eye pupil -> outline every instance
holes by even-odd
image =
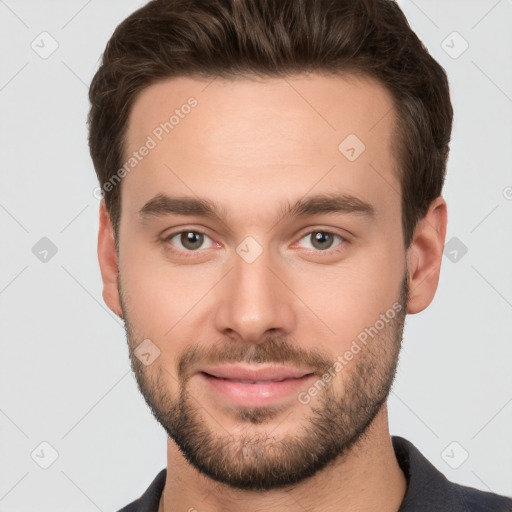
[[[313,246],[318,249],[324,249],[328,248],[332,245],[333,239],[333,238],[332,234],[324,232],[314,232],[313,235]],[[325,244],[326,240],[328,242],[327,245],[322,245],[323,242]],[[316,245],[319,244],[319,246]]]
[[[203,236],[201,233],[191,232],[183,232],[181,235],[181,240],[180,240],[184,247],[188,249],[193,250],[198,249],[202,244],[203,240]]]

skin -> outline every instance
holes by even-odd
[[[314,74],[284,79],[211,81],[183,77],[165,80],[143,90],[132,107],[127,136],[126,155],[140,147],[155,128],[192,95],[199,103],[121,182],[121,219],[119,227],[119,252],[116,252],[109,216],[101,201],[98,253],[104,287],[103,298],[112,311],[125,319],[132,362],[138,381],[164,413],[180,397],[178,363],[186,350],[199,343],[201,356],[218,347],[236,347],[240,355],[256,353],[273,335],[305,355],[321,353],[329,362],[348,350],[352,340],[398,300],[404,275],[410,292],[403,311],[414,315],[429,306],[437,288],[447,223],[447,204],[441,196],[433,201],[425,217],[417,225],[411,246],[405,249],[401,227],[400,187],[394,153],[394,109],[390,93],[375,81],[356,76],[330,77]],[[167,440],[168,469],[166,483],[159,510],[242,511],[270,510],[275,511],[398,511],[407,483],[393,453],[385,401],[364,433],[322,469],[292,485],[265,490],[239,489],[208,477],[187,460],[172,437]],[[339,402],[340,415],[358,393],[353,385],[364,361],[377,365],[376,375],[393,375],[401,337],[403,322],[386,329],[333,379],[330,386],[305,406],[294,395],[279,403],[283,407],[257,422],[254,407],[246,418],[204,386],[195,374],[187,382],[187,391],[193,398],[202,427],[214,438],[231,434],[232,467],[243,443],[253,434],[272,435],[274,444],[299,433],[299,427],[309,424],[313,406],[325,406],[327,394]],[[373,205],[377,213],[373,220],[357,214],[327,213],[275,222],[284,201],[292,204],[304,195],[336,192],[350,193]],[[139,212],[146,202],[160,193],[206,198],[221,206],[227,216],[223,221],[197,216],[141,216]],[[163,240],[180,230],[206,233],[203,246],[189,259],[179,237]],[[161,352],[149,367],[138,363],[131,351],[144,339],[150,339]],[[355,161],[349,161],[337,148],[348,134],[356,134],[367,148]],[[263,248],[260,257],[248,264],[235,250],[247,236],[252,236]],[[315,248],[310,235],[314,230],[339,235],[328,249]],[[264,455],[270,457],[269,444],[261,445]]]

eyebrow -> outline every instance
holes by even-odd
[[[275,222],[276,224],[284,220],[296,217],[305,217],[328,213],[353,214],[365,217],[371,220],[376,217],[376,211],[373,205],[355,196],[347,194],[321,194],[300,198],[293,206],[288,202],[283,205]],[[216,219],[224,222],[227,216],[225,210],[208,199],[188,197],[171,197],[165,194],[160,193],[147,201],[139,211],[139,216],[143,219],[149,217],[161,217],[169,215],[194,216],[199,216]]]

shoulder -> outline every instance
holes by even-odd
[[[435,467],[425,457],[410,441],[398,436],[392,436],[393,446],[397,460],[407,480],[407,489],[399,512],[512,512],[512,499],[489,492],[483,491],[451,482]]]
[[[122,508],[117,512],[158,512],[159,503],[165,485],[166,477],[166,468],[163,468],[157,475],[143,494],[136,500]]]
[[[512,499],[489,492],[482,491],[477,489],[452,483],[453,488],[460,496],[461,501],[469,512],[512,512]]]

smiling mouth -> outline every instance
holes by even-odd
[[[316,377],[314,373],[285,367],[271,367],[261,368],[238,366],[223,366],[200,371],[196,374],[202,379],[206,391],[213,394],[213,403],[217,405],[219,400],[240,407],[268,407],[284,401],[290,402],[300,389],[313,382]]]
[[[230,378],[224,377],[220,377],[210,374],[206,372],[200,372],[207,376],[221,380],[235,383],[248,384],[267,384],[275,382],[282,382],[286,380],[299,380],[314,374],[310,373],[299,377],[286,377],[273,379],[259,380],[253,380]]]

